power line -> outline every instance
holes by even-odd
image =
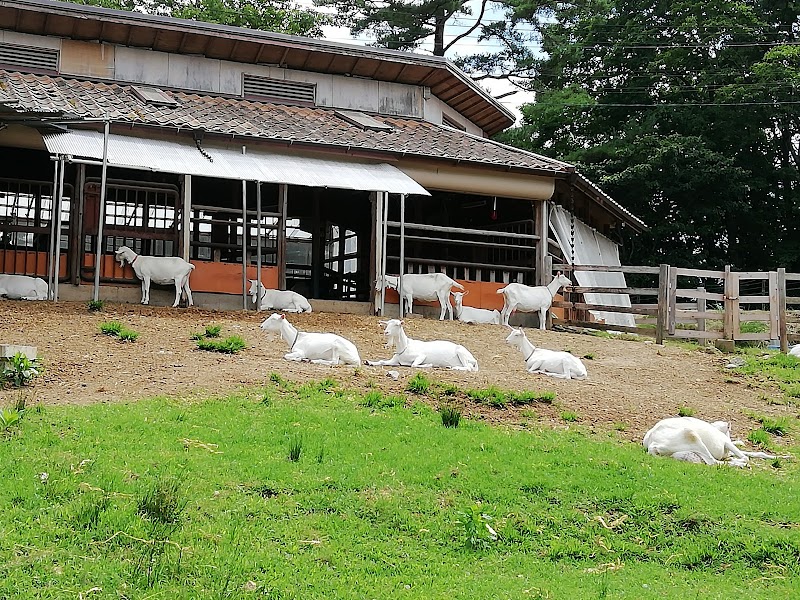
[[[680,103],[661,103],[657,104],[627,103],[562,103],[532,102],[539,106],[549,106],[565,108],[602,108],[606,107],[621,108],[661,108],[684,107],[730,107],[753,106],[797,105],[800,105],[800,101],[775,101],[773,102],[751,102],[729,103],[694,103],[690,102]]]

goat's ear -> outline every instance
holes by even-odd
[[[556,274],[556,276],[560,276],[563,275],[562,271],[557,271]]]
[[[462,293],[463,295],[464,296],[465,296],[469,294],[469,290],[467,289]]]

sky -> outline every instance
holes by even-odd
[[[452,49],[446,58],[452,59],[456,54],[462,56],[474,54],[481,51],[491,53],[500,49],[498,42],[478,42],[479,30],[460,40],[454,47],[455,55]],[[372,39],[367,36],[353,37],[347,28],[337,27],[323,27],[325,40],[366,45],[372,43]],[[516,115],[518,123],[521,116],[519,109],[520,105],[534,101],[533,93],[518,91],[514,94],[502,98],[497,101]],[[477,83],[488,91],[494,98],[511,91],[519,89],[505,81],[485,80]],[[474,21],[466,18],[459,21],[455,21],[445,29],[445,43],[462,33],[471,26]],[[423,54],[432,54],[432,39],[431,42],[422,45],[416,52]],[[502,13],[496,10],[487,12],[490,20],[498,20],[502,18]],[[472,0],[473,12],[478,15],[480,2],[476,0]],[[298,3],[305,6],[313,6],[312,0],[304,0]]]

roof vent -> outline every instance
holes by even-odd
[[[349,123],[365,130],[386,131],[392,131],[394,128],[386,123],[379,121],[363,113],[355,111],[350,111],[336,110],[335,114]]]
[[[460,123],[451,118],[444,113],[442,116],[442,124],[449,127],[462,131],[466,131],[466,127]]]
[[[179,104],[177,100],[162,90],[154,87],[131,86],[134,93],[140,100],[149,104],[160,105],[177,105]]]
[[[0,67],[7,68],[20,69],[36,73],[58,73],[59,55],[59,51],[55,49],[34,47],[0,43]]]
[[[316,98],[316,84],[312,83],[289,80],[277,80],[245,73],[243,77],[243,97],[250,99],[292,103],[315,104]]]

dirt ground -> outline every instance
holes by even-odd
[[[414,370],[402,367],[397,382],[387,375],[388,367],[330,367],[283,360],[288,347],[278,336],[260,331],[259,324],[269,314],[240,311],[227,312],[107,303],[102,313],[90,313],[84,303],[17,302],[0,300],[0,344],[35,345],[47,369],[30,390],[31,402],[78,404],[134,400],[159,395],[187,398],[225,393],[246,387],[269,385],[269,375],[275,371],[290,381],[319,380],[332,376],[344,387],[365,390],[374,386],[388,393],[402,394]],[[496,409],[469,403],[464,406],[469,417],[513,424],[537,422],[558,427],[565,426],[559,415],[566,410],[579,414],[578,426],[607,431],[624,428],[622,436],[636,440],[660,418],[676,415],[679,407],[691,407],[698,418],[731,420],[736,437],[743,437],[758,424],[749,414],[798,417],[796,408],[769,404],[769,398],[782,396],[779,391],[765,384],[753,385],[725,370],[726,356],[687,349],[679,345],[659,346],[651,342],[618,340],[565,332],[526,330],[533,344],[556,350],[568,350],[578,356],[592,355],[585,361],[590,375],[588,381],[564,381],[524,372],[522,355],[505,344],[505,329],[498,326],[465,324],[412,317],[406,320],[406,331],[412,339],[446,339],[463,344],[478,358],[480,372],[468,373],[440,370],[428,371],[429,377],[467,389],[492,386],[516,390],[554,390],[556,403],[531,407]],[[377,317],[326,313],[287,316],[300,330],[335,332],[355,342],[363,359],[388,358]],[[237,334],[247,340],[248,348],[235,356],[198,350],[189,335],[213,324],[222,326],[222,336]],[[116,319],[142,335],[135,343],[123,343],[98,332],[100,323]],[[7,406],[13,401],[13,390],[0,391],[0,405]]]

